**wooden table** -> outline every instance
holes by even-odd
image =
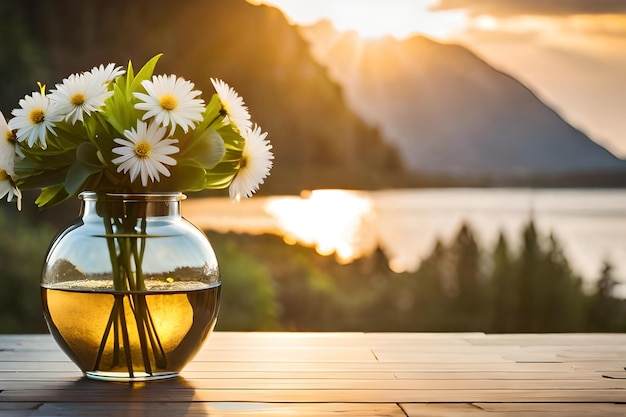
[[[45,416],[253,416],[469,416],[559,416],[626,416],[626,334],[487,335],[480,333],[308,333],[215,332],[209,339],[204,348],[178,379],[130,384],[86,380],[59,349],[49,335],[0,335],[0,417]]]

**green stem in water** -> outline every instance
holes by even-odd
[[[106,234],[106,238],[109,254],[109,258],[111,262],[112,272],[113,274],[114,290],[120,291],[126,289],[124,285],[124,281],[121,275],[116,251],[113,224],[113,220],[107,213],[103,218]]]
[[[103,337],[101,341],[96,359],[94,366],[94,370],[97,370],[99,368],[102,357],[113,323],[116,323],[115,327],[117,330],[117,317],[118,313],[117,302],[117,297],[114,303],[114,305],[108,320]],[[114,353],[114,366],[116,361],[115,358],[115,350]],[[113,347],[117,347],[116,343]],[[115,332],[116,337],[118,332]]]
[[[124,295],[122,294],[115,294],[116,304],[118,304],[118,298],[120,307],[119,312],[119,317],[121,326],[124,349],[127,368],[130,378],[134,378],[134,373],[132,361],[131,349],[131,345],[129,339],[128,330],[126,321],[123,301]]]

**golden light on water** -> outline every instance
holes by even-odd
[[[314,190],[301,197],[285,197],[278,199],[270,199],[265,205],[265,211],[276,219],[279,228],[282,232],[285,242],[291,244],[297,243],[302,245],[314,247],[317,253],[327,256],[334,254],[340,262],[349,262],[363,255],[358,249],[370,239],[363,235],[365,229],[362,224],[372,221],[374,214],[371,200],[354,192],[339,190]]]

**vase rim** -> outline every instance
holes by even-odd
[[[129,192],[108,192],[99,194],[99,193],[92,191],[84,191],[78,194],[78,198],[85,201],[95,201],[103,197],[108,200],[130,202],[168,201],[181,201],[186,199],[187,197],[183,192],[141,192],[137,193]]]

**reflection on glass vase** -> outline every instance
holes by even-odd
[[[182,193],[102,194],[83,192],[79,197],[82,201],[80,218],[56,237],[49,248],[42,274],[41,287],[45,319],[57,343],[89,378],[118,381],[137,381],[175,377],[195,355],[215,326],[219,307],[221,284],[217,260],[209,241],[203,233],[181,216],[181,202],[185,197]]]

